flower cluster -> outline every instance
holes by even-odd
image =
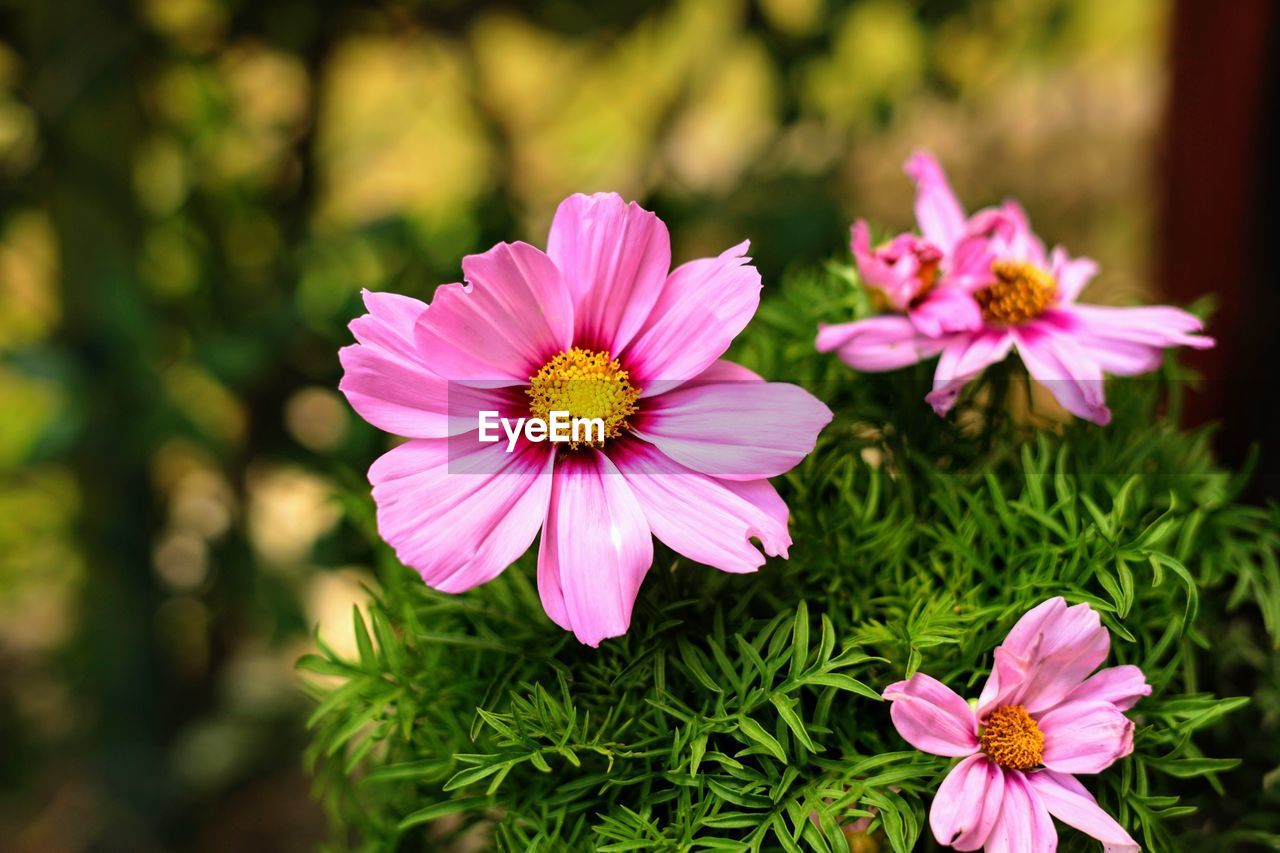
[[[947,414],[965,385],[1015,349],[1032,378],[1046,385],[1061,405],[1073,415],[1104,425],[1111,417],[1104,398],[1103,375],[1131,376],[1158,368],[1164,347],[1210,348],[1214,340],[1198,334],[1203,326],[1194,315],[1168,306],[1110,307],[1077,303],[1077,298],[1098,270],[1089,258],[1071,258],[1061,246],[1048,252],[1017,201],[966,215],[940,166],[929,154],[917,153],[904,167],[917,186],[915,211],[921,235],[903,234],[878,249],[871,249],[867,224],[859,220],[852,228],[852,249],[862,280],[882,298],[888,313],[853,322],[821,327],[815,344],[821,352],[835,351],[850,367],[867,372],[894,370],[938,355],[932,391],[925,398],[938,414]]]
[[[590,646],[627,632],[640,586],[653,561],[653,537],[688,558],[728,572],[751,572],[789,548],[788,508],[768,480],[801,462],[833,415],[824,404],[796,385],[772,382],[720,357],[757,309],[762,281],[745,254],[747,244],[672,268],[667,229],[655,215],[610,193],[566,198],[554,216],[546,252],[524,243],[503,243],[461,262],[467,283],[440,286],[430,304],[394,294],[364,293],[367,312],[350,325],[358,343],[341,350],[343,393],[369,423],[409,439],[379,458],[369,470],[381,536],[435,589],[456,594],[495,578],[538,541],[536,582],[547,616]],[[1013,350],[1070,412],[1106,424],[1102,373],[1129,375],[1155,369],[1166,346],[1210,347],[1195,317],[1173,308],[1105,308],[1075,302],[1097,267],[1058,248],[1047,252],[1016,202],[966,216],[936,161],[921,153],[906,164],[918,188],[916,212],[922,234],[904,234],[873,250],[865,221],[852,226],[852,248],[861,276],[887,310],[883,315],[821,329],[816,344],[861,371],[889,370],[939,355],[930,403],[945,414],[965,384]],[[937,842],[960,850],[1021,851],[1056,849],[1052,816],[1103,841],[1110,851],[1135,851],[1138,846],[1074,777],[1100,772],[1132,751],[1134,725],[1123,714],[1151,690],[1137,666],[1097,669],[1107,657],[1111,637],[1090,606],[1052,598],[1024,615],[995,653],[993,669],[977,701],[970,703],[922,672],[883,690],[901,737],[924,752],[961,759],[941,783],[929,819]],[[482,434],[488,416],[518,424],[571,417],[596,424],[596,430],[557,445],[537,441],[533,430],[508,429],[505,444]]]

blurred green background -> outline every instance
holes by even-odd
[[[292,667],[316,627],[336,648],[350,647],[350,610],[373,571],[335,493],[363,487],[358,475],[388,443],[336,394],[339,349],[363,287],[429,297],[435,284],[458,278],[460,256],[517,237],[541,246],[556,203],[571,191],[615,190],[658,211],[670,226],[677,260],[713,253],[749,236],[767,287],[788,269],[844,255],[851,217],[909,226],[911,189],[899,166],[913,147],[935,150],[972,207],[1017,193],[1042,233],[1103,264],[1089,298],[1106,301],[1159,294],[1150,280],[1156,173],[1153,156],[1166,94],[1167,4],[1153,0],[863,0],[678,0],[660,3],[545,0],[523,3],[186,0],[3,2],[0,6],[0,785],[0,838],[9,850],[312,849],[326,832],[300,762],[307,705]]]

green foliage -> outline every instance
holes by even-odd
[[[733,576],[691,563],[659,546],[627,636],[590,650],[544,617],[533,582],[533,553],[486,587],[455,597],[429,591],[375,537],[370,503],[356,484],[350,512],[377,552],[382,583],[366,613],[355,612],[360,658],[344,661],[325,648],[301,661],[318,695],[309,760],[342,842],[378,848],[430,849],[470,832],[506,850],[844,850],[840,826],[866,816],[881,850],[933,845],[925,817],[932,794],[951,761],[914,751],[897,736],[879,692],[890,683],[922,670],[974,697],[991,664],[991,651],[1023,612],[1053,594],[1092,604],[1114,636],[1110,662],[1141,665],[1155,692],[1135,708],[1135,753],[1086,784],[1148,850],[1186,849],[1211,839],[1276,845],[1280,826],[1262,775],[1280,763],[1274,708],[1280,620],[1277,511],[1232,502],[1241,480],[1214,467],[1204,435],[1172,426],[1181,382],[1172,366],[1158,381],[1115,382],[1108,390],[1116,421],[1106,429],[1078,422],[1040,432],[989,409],[980,429],[938,419],[922,404],[924,371],[870,380],[811,350],[813,327],[865,309],[831,295],[830,275],[795,278],[766,304],[735,356],[771,378],[803,378],[838,414],[809,459],[777,482],[791,508],[794,544],[789,561],[774,560],[755,575]],[[1063,849],[1095,849],[1096,843],[1060,825]],[[1223,834],[1224,799],[1239,803],[1244,818]],[[1218,654],[1229,635],[1233,654]]]

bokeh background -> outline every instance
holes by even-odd
[[[1226,345],[1202,365],[1209,386],[1196,417],[1225,420],[1222,454],[1236,463],[1275,420],[1272,380],[1256,374],[1276,306],[1266,254],[1274,214],[1258,201],[1275,185],[1273,116],[1262,108],[1276,92],[1275,26],[1269,1],[1164,3],[1157,0],[740,0],[467,2],[248,0],[0,0],[0,846],[14,850],[313,849],[325,836],[324,814],[310,799],[301,755],[308,704],[292,667],[317,630],[337,649],[351,646],[350,611],[373,576],[368,548],[346,518],[368,511],[359,475],[388,440],[355,418],[335,389],[361,287],[429,297],[435,284],[458,278],[460,257],[507,238],[542,244],[555,203],[572,191],[615,190],[658,211],[671,227],[676,259],[713,253],[748,236],[767,286],[792,269],[843,257],[852,216],[906,228],[912,191],[899,166],[914,147],[936,151],[973,207],[1016,193],[1042,232],[1103,264],[1088,299],[1110,302],[1216,294]]]

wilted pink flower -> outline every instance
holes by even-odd
[[[888,687],[882,695],[892,702],[891,718],[901,736],[920,751],[962,759],[942,781],[930,810],[930,825],[939,843],[967,851],[984,848],[991,853],[1056,850],[1057,836],[1050,815],[1103,842],[1107,851],[1131,853],[1140,849],[1122,827],[1102,809],[1074,775],[1098,773],[1132,751],[1133,724],[1122,713],[1152,691],[1139,667],[1125,665],[1094,671],[1108,655],[1110,639],[1096,612],[1084,603],[1069,607],[1059,596],[1042,603],[1023,616],[995,652],[995,664],[975,708],[936,679],[920,673]]]
[[[671,270],[668,232],[657,216],[612,194],[568,197],[556,212],[545,253],[525,243],[501,244],[461,262],[468,284],[442,285],[430,305],[394,294],[365,293],[366,314],[350,324],[359,344],[342,349],[343,392],[362,417],[381,429],[413,439],[382,455],[369,470],[380,533],[432,588],[458,593],[494,578],[527,550],[541,529],[536,582],[549,617],[590,646],[627,631],[636,595],[653,559],[652,535],[688,558],[731,572],[754,572],[766,559],[749,540],[756,537],[767,555],[787,555],[787,508],[766,478],[788,471],[813,449],[817,433],[832,417],[827,407],[796,385],[765,382],[743,367],[718,359],[757,309],[761,283],[741,244],[714,258],[695,260]],[[481,410],[512,420],[562,411],[605,421],[605,437],[566,445],[518,438],[483,444],[476,433]]]
[[[1075,303],[1098,267],[1088,258],[1070,258],[1061,246],[1049,253],[1031,230],[1024,210],[1013,200],[966,218],[939,165],[928,155],[916,154],[907,166],[919,185],[915,211],[927,240],[950,240],[944,251],[948,299],[938,310],[953,312],[949,321],[932,316],[928,325],[890,314],[820,329],[816,343],[821,352],[836,350],[845,362],[862,371],[890,370],[940,354],[929,402],[940,415],[950,411],[964,385],[1016,349],[1031,377],[1046,385],[1064,408],[1078,416],[1104,425],[1111,419],[1104,402],[1103,373],[1125,376],[1149,372],[1159,366],[1163,348],[1172,346],[1211,347],[1214,340],[1197,334],[1203,326],[1192,314],[1170,307],[1108,307]]]
[[[882,247],[871,250],[867,223],[860,219],[852,227],[851,247],[862,281],[879,292],[892,310],[906,316],[917,333],[932,339],[947,333],[981,328],[982,315],[968,292],[977,280],[970,255],[957,252],[970,233],[979,233],[990,224],[986,213],[967,221],[943,173],[934,158],[918,153],[908,160],[903,169],[917,184],[916,212],[922,236],[902,233]],[[843,324],[824,333],[829,337],[839,339],[856,324]],[[852,352],[855,358],[859,351],[856,347]]]

